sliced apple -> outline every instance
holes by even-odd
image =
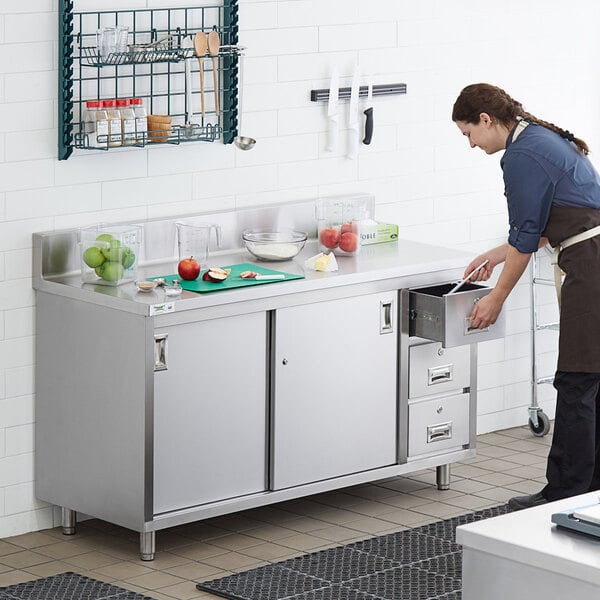
[[[202,278],[204,281],[208,281],[218,283],[225,281],[231,272],[231,269],[224,269],[215,267],[211,267],[203,274]]]

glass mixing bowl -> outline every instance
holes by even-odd
[[[245,244],[246,249],[255,257],[260,260],[267,261],[280,261],[291,260],[303,249],[308,237],[307,233],[293,230],[275,230],[255,229],[242,232],[242,238]]]

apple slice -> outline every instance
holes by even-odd
[[[218,283],[225,281],[231,272],[231,269],[223,269],[214,267],[210,267],[203,275],[202,278],[204,281],[208,281]]]

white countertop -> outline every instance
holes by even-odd
[[[523,564],[564,575],[600,586],[600,539],[558,527],[551,522],[551,514],[597,503],[599,501],[600,491],[574,497],[457,527],[456,534],[457,542],[467,548],[483,552]]]

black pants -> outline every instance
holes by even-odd
[[[552,444],[548,458],[546,475],[548,483],[542,491],[544,497],[551,501],[573,496],[600,489],[600,373],[579,373],[557,371],[553,384],[557,391],[557,403]]]

